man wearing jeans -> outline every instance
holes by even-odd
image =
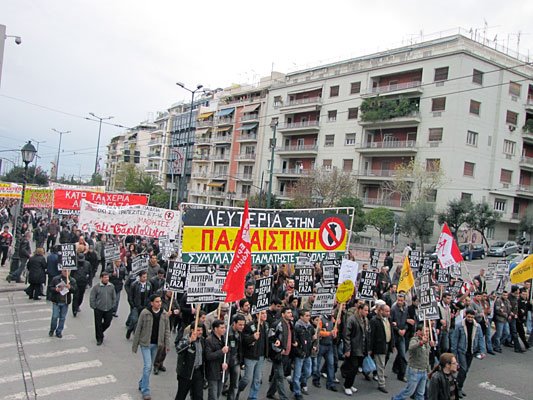
[[[431,370],[429,363],[430,347],[435,343],[428,343],[428,329],[424,323],[419,323],[416,328],[416,332],[409,342],[408,350],[409,354],[409,361],[407,369],[408,382],[406,387],[397,395],[392,397],[392,400],[406,400],[414,394],[416,400],[424,400],[428,372]]]
[[[76,291],[76,280],[68,277],[69,271],[67,270],[62,270],[60,275],[53,278],[51,282],[51,300],[53,308],[49,336],[54,336],[54,330],[57,338],[62,338],[62,334],[68,309],[68,305],[72,302],[72,293]]]
[[[132,349],[135,354],[140,346],[143,359],[143,372],[138,385],[144,400],[151,400],[150,387],[150,375],[157,351],[158,347],[163,347],[167,353],[170,349],[170,325],[167,313],[162,310],[161,305],[161,297],[153,294],[150,298],[150,305],[140,313],[133,340]]]
[[[509,317],[511,312],[511,307],[510,303],[508,299],[508,292],[503,290],[501,297],[496,300],[494,304],[494,318],[496,329],[496,331],[492,338],[493,344],[493,351],[501,353],[502,351],[502,340],[505,336],[505,329]]]
[[[334,352],[337,350],[333,342],[337,335],[337,330],[335,326],[335,322],[333,316],[322,316],[318,324],[319,332],[319,349],[318,358],[319,368],[322,357],[323,359],[324,357],[327,374],[326,388],[334,392],[338,391],[335,384]],[[313,376],[313,384],[318,387],[320,387],[320,376]]]
[[[264,361],[268,356],[269,349],[268,346],[268,335],[269,329],[267,321],[267,313],[265,309],[257,314],[257,320],[247,324],[243,332],[243,349],[245,369],[244,375],[239,382],[239,392],[236,397],[245,389],[251,380],[251,385],[248,400],[257,400],[258,393],[260,388]]]
[[[311,361],[311,354],[313,346],[313,337],[315,333],[314,327],[310,323],[311,316],[309,311],[305,310],[300,314],[300,318],[296,323],[294,329],[295,335],[294,350],[295,348],[294,369],[292,383],[293,390],[296,400],[302,400],[302,392],[307,394],[307,381],[311,373],[312,362]]]

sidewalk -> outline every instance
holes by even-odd
[[[4,267],[0,267],[0,293],[5,292],[20,291],[25,289],[27,285],[23,283],[17,283],[13,282],[9,283],[5,280],[9,272],[10,267],[9,266],[9,260]]]

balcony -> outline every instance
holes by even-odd
[[[251,173],[238,173],[231,177],[241,181],[252,181],[253,179],[253,174]]]
[[[384,207],[401,208],[408,204],[408,201],[404,201],[399,199],[390,199],[372,198],[364,197],[362,199],[364,206],[371,207]]]
[[[148,146],[159,146],[163,144],[163,140],[162,138],[158,138],[156,139],[152,139],[148,142]]]
[[[301,134],[305,131],[311,133],[317,133],[320,129],[319,124],[321,123],[318,121],[306,121],[302,122],[296,122],[281,124],[276,129],[286,135],[295,134]]]
[[[192,190],[188,193],[193,196],[207,196],[208,194],[208,192],[204,190]]]
[[[318,145],[314,144],[315,145],[295,145],[279,147],[274,150],[280,155],[295,153],[299,155],[316,155],[318,152]]]
[[[416,93],[420,94],[423,92],[422,83],[421,81],[410,81],[412,82],[407,82],[387,85],[383,86],[372,87],[369,91],[363,94],[362,97],[369,97],[378,95],[395,94],[399,94]]]
[[[229,161],[230,159],[230,158],[229,154],[215,154],[210,156],[210,159],[214,161]]]
[[[399,141],[389,140],[387,141],[375,142],[371,142],[363,143],[358,149],[360,153],[370,154],[397,153],[417,153],[417,142],[413,140]]]
[[[207,179],[210,175],[211,174],[207,171],[193,171],[192,174],[192,178],[197,179]]]
[[[251,114],[246,114],[242,115],[241,120],[241,122],[250,121],[255,121],[259,119],[259,115],[258,113],[255,113]]]
[[[233,117],[229,117],[227,118],[219,118],[216,123],[217,126],[226,125],[231,125],[234,123],[234,119]]]
[[[211,138],[211,143],[215,144],[219,144],[226,143],[231,144],[232,140],[232,136],[227,136],[227,135],[225,136],[216,136]]]
[[[519,185],[516,191],[516,194],[519,196],[524,197],[533,198],[533,186],[529,185]]]
[[[149,165],[145,168],[145,172],[150,173],[159,173],[160,169],[160,166],[158,165]]]
[[[360,180],[388,180],[393,178],[397,175],[398,171],[396,170],[364,170],[359,173],[358,176]],[[406,178],[409,179],[411,178]]]
[[[313,169],[293,168],[287,168],[283,169],[274,169],[273,173],[276,175],[282,175],[278,178],[282,178],[287,177],[287,178],[296,177],[309,176],[314,171]]]
[[[400,127],[416,125],[421,122],[420,115],[419,111],[413,111],[405,115],[394,117],[386,119],[379,119],[363,120],[359,121],[359,125],[366,127],[380,126],[381,127]]]
[[[520,159],[519,165],[520,167],[521,168],[529,170],[533,170],[533,157],[522,156]]]
[[[239,142],[244,142],[257,141],[257,134],[250,134],[240,133],[242,134],[238,135],[237,140]]]
[[[150,158],[156,159],[160,159],[161,157],[161,153],[159,152],[150,152],[152,153],[148,153],[147,157]]]
[[[322,98],[319,96],[310,97],[306,98],[291,100],[287,99],[286,103],[277,103],[274,105],[277,109],[279,107],[282,112],[300,112],[301,108],[312,110],[317,110],[320,106],[322,102]]]
[[[211,156],[208,154],[197,154],[193,155],[193,161],[202,162],[207,162],[211,160]]]
[[[214,125],[214,120],[202,120],[200,121],[196,121],[196,128],[200,128],[213,127]]]
[[[533,111],[533,97],[529,97],[529,95],[526,103],[525,106],[526,110],[527,109],[531,111]]]
[[[242,161],[254,161],[256,157],[256,153],[245,153],[241,154],[238,154],[236,157],[237,160]]]

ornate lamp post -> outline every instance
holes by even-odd
[[[19,204],[16,221],[15,240],[14,255],[13,253],[10,269],[10,273],[6,279],[9,283],[13,278],[20,279],[19,265],[20,261],[19,255],[23,208],[25,191],[27,182],[28,165],[33,161],[36,155],[37,151],[30,140],[21,148],[22,158],[24,165],[23,184],[20,203]]]

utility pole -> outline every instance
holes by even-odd
[[[55,176],[56,182],[59,178],[59,163],[61,147],[62,139],[62,135],[65,134],[71,133],[71,131],[60,131],[54,128],[52,128],[52,130],[60,135],[59,138],[58,153],[56,163],[56,178]]]
[[[269,179],[267,197],[267,203],[266,208],[271,209],[272,185],[273,177],[274,155],[276,143],[276,131],[278,124],[278,119],[273,117],[270,126],[272,129],[273,133],[270,146],[271,148],[271,153],[269,173]]]
[[[102,121],[105,120],[109,120],[113,118],[113,116],[104,117],[100,117],[96,115],[92,112],[88,113],[90,115],[98,120],[99,120],[99,127],[97,143],[96,155],[94,172],[93,179],[93,181],[98,171],[99,151],[100,142],[101,134]]]

